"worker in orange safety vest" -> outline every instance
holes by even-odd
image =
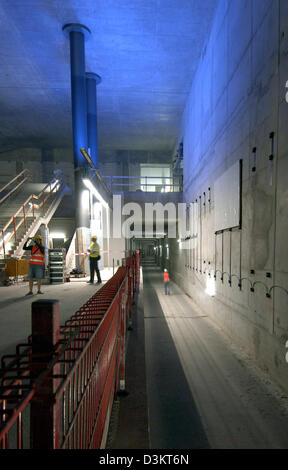
[[[169,274],[167,269],[164,269],[163,279],[164,281],[165,295],[170,295],[170,279]]]
[[[25,295],[33,295],[33,282],[34,278],[37,282],[38,289],[37,294],[44,294],[41,290],[41,283],[45,276],[45,248],[42,243],[42,239],[40,235],[37,235],[32,238],[28,238],[23,247],[23,249],[27,251],[31,251],[31,255],[29,263],[29,269],[28,273],[29,283],[29,292]],[[33,243],[28,246],[28,244],[32,239]]]

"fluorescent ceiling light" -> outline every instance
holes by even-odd
[[[66,235],[65,234],[61,232],[62,233],[58,232],[52,232],[54,233],[50,233],[50,238],[54,239],[53,238],[65,239],[66,237]]]

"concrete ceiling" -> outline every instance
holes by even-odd
[[[100,150],[126,149],[173,152],[181,117],[197,64],[210,30],[216,5],[219,0],[0,0],[0,152],[21,147],[72,147],[69,48],[69,43],[62,31],[62,24],[78,22],[86,25],[92,32],[91,38],[86,42],[86,69],[102,76],[102,82],[98,87],[98,130]]]

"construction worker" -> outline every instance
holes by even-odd
[[[100,260],[100,246],[97,242],[97,237],[93,236],[91,239],[92,242],[90,246],[90,249],[86,250],[90,253],[89,259],[90,265],[90,279],[89,283],[92,284],[94,283],[94,274],[96,270],[97,280],[98,285],[102,282],[98,265],[98,261]]]
[[[28,273],[29,283],[29,292],[25,295],[33,295],[33,281],[36,280],[38,289],[37,294],[44,294],[41,290],[41,283],[45,276],[45,248],[42,243],[42,239],[40,235],[37,235],[32,238],[28,238],[23,247],[23,249],[27,251],[31,251],[31,257],[29,263],[29,269]],[[32,239],[33,243],[28,246],[28,244]]]
[[[164,273],[163,276],[165,291],[165,295],[170,295],[170,279],[169,274],[167,269],[164,269]]]

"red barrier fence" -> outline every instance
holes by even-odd
[[[17,448],[45,449],[95,449],[104,447],[114,398],[119,389],[125,390],[125,359],[126,329],[131,317],[131,307],[136,286],[139,266],[139,252],[126,259],[126,265],[119,268],[115,275],[82,306],[62,327],[59,323],[59,304],[57,300],[42,300],[32,303],[32,333],[29,344],[18,345],[16,355],[3,357],[0,372],[1,381],[0,396],[0,449]]]

